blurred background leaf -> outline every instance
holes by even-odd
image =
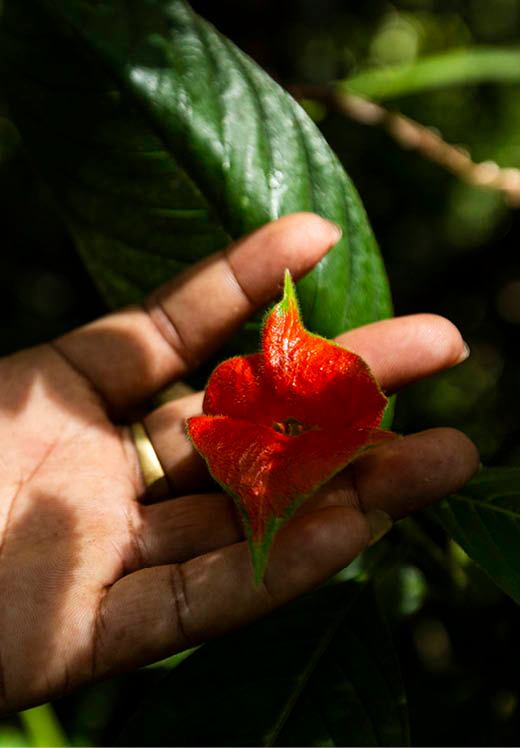
[[[406,62],[400,65],[391,65],[360,72],[342,82],[337,84],[341,90],[377,101],[392,99],[455,85],[489,82],[506,83],[520,83],[520,48],[507,49],[488,47],[455,50],[424,57],[412,62]],[[379,38],[378,45],[384,51],[388,46],[388,54],[395,54],[395,44],[402,35],[406,36],[406,31],[395,24],[393,32],[387,30],[385,40]]]
[[[410,744],[407,703],[398,660],[387,624],[379,608],[373,589],[368,585],[353,608],[338,628],[301,697],[283,727],[276,742],[280,746],[322,745],[339,746],[347,745],[370,746],[402,746]]]
[[[437,520],[471,558],[476,561],[501,589],[512,597],[516,602],[520,604],[520,468],[495,468],[483,470],[457,494],[428,509],[428,513]]]
[[[64,732],[51,704],[45,704],[23,711],[18,714],[15,722],[0,723],[0,746],[9,746],[13,748],[20,746],[28,746],[32,748],[62,748],[69,745],[69,741]]]
[[[53,709],[50,704],[43,704],[43,705],[21,712],[19,716],[28,738],[29,744],[35,748],[61,748],[68,745],[68,741],[56,717]]]

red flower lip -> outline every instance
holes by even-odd
[[[379,428],[387,401],[366,363],[358,356],[334,343],[309,332],[303,326],[290,273],[286,270],[283,300],[267,315],[262,337],[261,353],[232,358],[221,363],[210,376],[203,404],[204,415],[188,418],[188,433],[194,445],[204,458],[213,477],[233,498],[241,514],[251,552],[256,583],[262,580],[274,534],[304,500],[369,446],[396,436]]]

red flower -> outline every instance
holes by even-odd
[[[256,581],[262,580],[273,535],[302,502],[370,445],[394,437],[392,433],[379,429],[387,401],[365,362],[357,355],[325,339],[310,333],[303,327],[290,274],[286,270],[284,296],[267,317],[262,336],[262,353],[228,359],[215,369],[208,383],[203,406],[204,415],[188,418],[188,433],[194,445],[204,458],[213,477],[233,498],[242,516],[251,551]]]

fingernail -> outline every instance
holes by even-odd
[[[369,526],[370,538],[368,545],[370,547],[380,540],[385,535],[389,532],[393,525],[393,521],[389,515],[385,511],[378,509],[374,509],[365,514]]]
[[[457,365],[467,360],[471,353],[470,348],[467,342],[463,341],[464,344],[462,353],[457,361]]]
[[[332,221],[328,220],[328,222],[331,227],[333,231],[333,243],[335,244],[341,240],[343,233],[342,227]]]

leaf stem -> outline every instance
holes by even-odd
[[[303,99],[307,98],[320,101],[328,108],[364,125],[381,126],[404,149],[417,151],[420,155],[437,164],[461,180],[472,186],[491,189],[502,193],[508,205],[513,208],[520,208],[520,169],[511,167],[501,167],[493,161],[474,162],[467,150],[457,145],[447,143],[437,131],[397,112],[390,111],[374,101],[349,93],[343,83],[324,86],[300,85],[291,87],[290,91],[296,98]]]

